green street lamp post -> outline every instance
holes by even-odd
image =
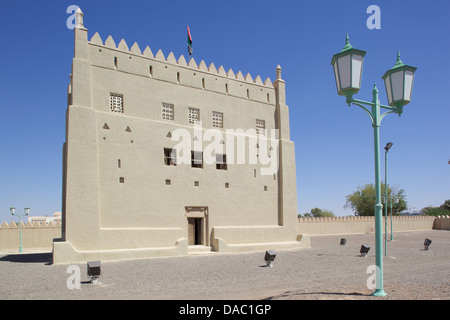
[[[387,153],[392,146],[393,144],[392,142],[388,142],[385,147],[385,193],[384,200],[385,198],[385,248],[384,253],[386,257],[387,253],[387,213],[388,201],[388,197],[387,193],[388,193],[387,174]]]
[[[23,252],[22,241],[22,236],[21,223],[22,215],[20,212],[17,214],[15,214],[15,207],[10,207],[10,212],[13,217],[14,215],[19,217],[19,253],[21,253]],[[28,217],[30,208],[29,207],[25,207],[24,212],[24,213]]]
[[[341,51],[333,56],[331,63],[333,67],[338,95],[345,96],[348,106],[353,104],[361,108],[367,113],[371,120],[374,133],[375,186],[376,192],[375,217],[375,238],[376,260],[376,290],[371,294],[375,296],[385,296],[386,294],[383,289],[382,224],[382,211],[380,173],[380,157],[379,128],[382,120],[388,113],[396,113],[400,116],[403,111],[403,107],[410,102],[411,97],[414,74],[417,68],[405,65],[401,62],[399,52],[397,55],[397,61],[392,69],[388,70],[382,77],[385,83],[389,106],[381,105],[379,100],[377,87],[375,83],[372,93],[372,102],[362,101],[364,100],[353,99],[353,95],[359,91],[361,83],[363,60],[366,52],[361,50],[355,49],[350,45],[347,33],[345,46]],[[380,108],[389,110],[380,115]],[[364,106],[372,107],[370,110]]]

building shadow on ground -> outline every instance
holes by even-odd
[[[52,262],[52,253],[21,253],[19,254],[11,254],[0,257],[0,261],[12,262],[17,263],[42,263],[46,265],[50,265]]]
[[[290,298],[297,299],[294,297],[309,296],[315,295],[326,296],[335,296],[336,299],[346,299],[344,298],[348,296],[365,297],[370,297],[370,294],[365,294],[357,292],[326,292],[322,291],[318,292],[295,292],[290,291],[274,296],[268,297],[262,300],[273,300]]]

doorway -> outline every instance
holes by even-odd
[[[202,240],[202,223],[203,218],[188,218],[188,244],[191,245],[203,245]]]
[[[187,237],[189,246],[209,246],[209,237],[208,214],[208,207],[203,207],[185,206],[185,216],[187,220]]]

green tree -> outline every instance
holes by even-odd
[[[440,208],[447,211],[448,213],[446,214],[449,214],[450,212],[450,198],[448,201],[447,199],[444,203],[444,204],[441,205]]]
[[[350,208],[354,212],[355,216],[374,216],[374,209],[376,198],[376,193],[374,184],[367,184],[362,187],[358,187],[358,190],[346,196],[346,203],[343,207],[347,209]],[[388,213],[390,213],[390,204],[392,201],[392,215],[399,215],[401,211],[405,210],[407,206],[405,191],[401,189],[397,191],[392,188],[388,187],[387,191],[388,197]],[[384,183],[381,183],[381,195],[385,195],[385,187]],[[395,203],[394,199],[399,199],[398,203]],[[382,202],[384,206],[384,202],[382,198]],[[384,207],[383,212],[384,214]]]
[[[427,207],[423,209],[423,213],[428,216],[440,216],[449,215],[450,213],[450,200],[446,200],[440,207]]]
[[[318,217],[335,217],[334,213],[332,211],[328,210],[323,210],[319,208],[315,208],[310,210],[312,211],[302,214],[298,214],[298,217],[301,218],[303,217],[307,218]]]
[[[323,210],[319,208],[313,208],[315,209],[311,209],[311,215],[314,217],[335,217],[334,213],[332,211],[328,210]]]

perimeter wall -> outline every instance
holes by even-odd
[[[373,217],[336,217],[334,218],[302,218],[298,219],[298,234],[320,235],[321,234],[341,234],[364,233],[374,232],[375,221]],[[22,245],[24,249],[40,249],[51,250],[53,239],[61,237],[61,222],[39,223],[35,222],[26,224],[21,223],[22,233]],[[400,232],[438,229],[441,230],[450,230],[450,220],[449,216],[436,217],[430,216],[393,216],[393,232]],[[5,222],[0,227],[0,250],[17,250],[19,246],[19,226],[14,221],[9,224]],[[388,218],[388,232],[390,232],[390,218]],[[383,228],[385,223],[383,218]]]
[[[319,234],[342,234],[365,233],[375,232],[375,216],[360,217],[350,216],[348,217],[320,218],[300,218],[298,221],[298,234],[305,234],[315,235]],[[426,216],[392,216],[392,226],[393,232],[417,231],[422,230],[441,229],[450,230],[450,218],[447,216],[442,217]],[[391,220],[388,216],[387,223],[388,233],[391,229]],[[383,216],[383,230],[385,225],[385,220]]]

